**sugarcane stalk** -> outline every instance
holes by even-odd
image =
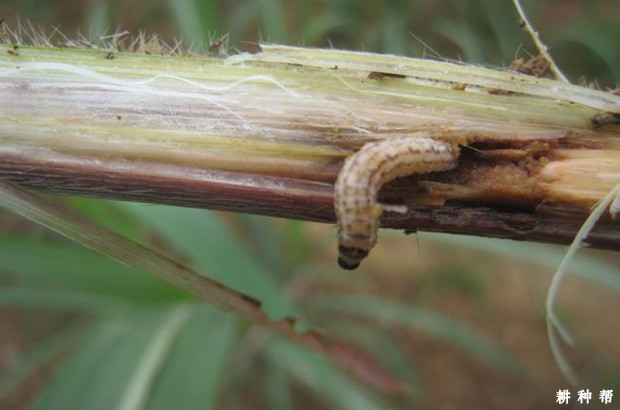
[[[405,214],[385,213],[381,226],[409,230],[426,230],[562,243],[569,243],[592,206],[620,181],[620,95],[503,69],[370,53],[265,45],[259,54],[242,53],[225,58],[188,55],[155,55],[99,49],[45,47],[0,45],[0,176],[21,185],[55,193],[215,209],[333,223],[333,185],[344,159],[368,142],[408,136],[421,132],[461,145],[459,164],[453,171],[402,178],[382,189],[380,200],[408,206]],[[590,235],[587,243],[600,248],[620,248],[620,224],[605,216]]]

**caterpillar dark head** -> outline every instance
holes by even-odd
[[[352,247],[341,246],[338,247],[339,254],[338,261],[339,266],[344,269],[349,270],[353,270],[357,268],[360,264],[363,259],[368,255],[368,250]]]

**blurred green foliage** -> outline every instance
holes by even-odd
[[[46,27],[57,27],[70,38],[78,31],[93,40],[120,29],[135,33],[141,30],[157,33],[169,42],[179,39],[196,51],[205,51],[214,35],[230,32],[230,45],[243,50],[256,50],[258,41],[354,49],[418,56],[429,55],[434,58],[458,59],[463,61],[495,65],[507,65],[518,56],[536,55],[536,51],[527,35],[517,28],[517,18],[511,1],[483,0],[462,1],[454,0],[377,0],[360,2],[352,0],[297,0],[293,1],[273,0],[139,0],[120,2],[100,0],[80,1],[52,0],[48,1],[26,0],[4,0],[0,8],[1,16],[13,25],[19,20]],[[524,6],[560,66],[564,68],[572,80],[597,81],[601,86],[615,87],[620,81],[620,49],[617,45],[620,38],[620,12],[616,0],[522,0]]]
[[[213,308],[143,273],[132,270],[51,235],[27,232],[0,235],[0,258],[3,262],[2,277],[10,285],[0,288],[0,306],[15,306],[28,311],[47,310],[72,313],[81,319],[67,327],[63,326],[20,359],[15,367],[0,378],[0,400],[31,373],[69,346],[74,348],[36,400],[34,408],[53,409],[76,405],[80,408],[156,408],[170,408],[176,397],[183,397],[183,409],[213,408],[218,402],[218,389],[233,356],[247,357],[249,328],[236,317]],[[344,311],[381,323],[410,327],[455,344],[497,367],[515,371],[514,359],[485,338],[438,314],[376,298],[323,294],[315,301],[308,299],[306,308],[299,309],[292,306],[286,292],[287,279],[284,267],[270,271],[265,268],[272,264],[263,249],[288,249],[284,233],[299,222],[289,221],[281,225],[270,223],[268,219],[244,216],[236,221],[237,229],[233,230],[214,214],[202,211],[168,207],[74,199],[68,203],[74,208],[96,210],[92,217],[103,224],[107,221],[125,221],[122,230],[125,235],[160,247],[199,271],[207,271],[222,283],[258,299],[272,316],[294,315],[302,319],[312,317],[312,311],[333,321],[323,321],[323,326],[342,329],[356,328],[356,324],[344,325],[335,312]],[[259,380],[282,385],[270,389],[286,390],[290,377],[297,379],[340,408],[390,408],[384,399],[361,388],[316,355],[254,329],[250,334],[260,334],[262,348],[273,363]],[[420,381],[412,375],[408,361],[389,359],[399,355],[397,347],[381,334],[374,335],[370,325],[363,340],[372,351],[384,352],[384,360],[395,373],[415,387]],[[244,240],[242,232],[256,230],[259,225],[261,234],[259,248]],[[284,373],[289,377],[272,379],[269,372]],[[349,330],[347,339],[357,332]],[[358,333],[366,327],[357,325]]]
[[[322,406],[347,410],[407,408],[411,406],[363,387],[319,356],[258,330],[143,273],[119,265],[35,227],[0,230],[0,307],[18,307],[26,320],[33,320],[43,311],[57,312],[50,332],[32,336],[37,342],[0,377],[0,403],[37,371],[53,362],[59,363],[47,383],[32,401],[36,409],[122,409],[297,408],[299,386],[304,386]],[[30,24],[58,28],[69,37],[78,31],[93,40],[117,30],[157,32],[170,43],[179,38],[196,51],[206,51],[214,35],[231,32],[231,46],[254,51],[259,40],[316,46],[328,46],[461,60],[494,65],[508,65],[516,56],[536,53],[528,37],[517,28],[516,15],[509,1],[485,0],[469,1],[340,0],[334,1],[308,0],[208,1],[202,0],[68,1],[3,0],[0,11],[11,27]],[[310,326],[318,324],[330,334],[361,344],[415,392],[423,392],[423,382],[391,328],[419,331],[456,346],[494,368],[517,375],[522,371],[515,358],[484,336],[440,314],[394,300],[334,292],[298,293],[299,282],[343,275],[334,265],[320,262],[317,245],[311,242],[304,223],[241,215],[222,218],[220,213],[157,206],[70,199],[68,205],[122,234],[152,246],[231,287],[260,300],[271,316],[294,315]],[[572,79],[585,78],[613,88],[620,80],[620,23],[612,1],[528,1],[524,4],[558,61]],[[581,260],[576,269],[582,275],[618,289],[617,269],[596,261]],[[459,277],[440,276],[442,286],[465,289],[475,297],[485,294],[485,286],[472,280],[466,268]],[[541,258],[541,264],[557,265],[558,255],[534,246],[516,258]],[[489,251],[515,256],[513,245],[482,245]],[[478,247],[478,240],[458,240],[458,246]],[[0,222],[12,216],[0,213]],[[240,396],[239,388],[251,398]]]

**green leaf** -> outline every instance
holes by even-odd
[[[81,340],[78,348],[63,365],[56,369],[51,379],[39,395],[31,408],[45,410],[64,410],[68,408],[88,408],[93,410],[104,409],[106,405],[110,404],[110,398],[105,399],[104,403],[97,402],[110,390],[105,388],[115,380],[100,380],[100,372],[109,358],[113,358],[117,347],[121,347],[122,337],[130,326],[126,321],[116,319],[112,320],[99,322],[91,327],[85,337]],[[100,394],[96,396],[94,391],[99,390]],[[115,407],[107,407],[111,409]]]
[[[58,332],[52,336],[39,342],[29,351],[19,356],[11,367],[5,370],[0,377],[0,408],[2,408],[2,400],[15,388],[39,371],[41,367],[48,363],[54,358],[58,356],[79,337],[80,330],[75,327],[69,327]]]
[[[93,327],[78,349],[56,373],[35,404],[34,409],[47,409],[87,408],[93,410],[101,410],[116,409],[129,410],[142,408],[149,396],[150,390],[180,331],[187,320],[191,311],[187,305],[177,305],[170,308],[149,310],[125,318],[101,322]]]
[[[42,288],[28,288],[21,286],[16,287],[0,288],[0,306],[8,306],[33,309],[48,309],[103,316],[110,316],[119,315],[132,310],[134,306],[125,300],[109,296],[92,294],[76,291],[58,289]]]
[[[390,406],[366,388],[358,384],[330,364],[326,358],[309,351],[280,338],[273,338],[267,346],[266,353],[271,361],[282,368],[290,375],[295,378],[315,392],[319,397],[323,397],[326,403],[333,404],[335,408],[346,410],[372,410],[376,409],[387,410]]]
[[[179,397],[183,398],[183,409],[208,409],[214,407],[218,394],[219,382],[226,367],[228,356],[236,344],[238,319],[207,304],[198,302],[191,304],[178,304],[162,309],[152,309],[135,313],[127,312],[112,319],[99,321],[88,329],[77,350],[61,365],[36,402],[34,409],[63,409],[72,408],[136,410],[141,409],[157,410],[174,408],[179,402]],[[22,364],[10,373],[0,378],[0,398],[23,379],[27,374],[71,342],[75,342],[75,337],[69,338],[67,334],[75,336],[75,332],[70,333],[64,332],[39,346],[32,354],[24,358]]]
[[[91,220],[103,225],[117,233],[133,240],[139,239],[142,233],[140,224],[131,214],[125,211],[119,202],[115,201],[81,197],[66,197],[65,204],[72,209],[87,217]]]
[[[589,70],[588,64],[590,64],[598,69],[598,77],[603,77],[607,69],[613,78],[605,79],[618,82],[620,79],[620,69],[617,64],[620,59],[620,52],[617,45],[620,34],[620,30],[616,27],[611,27],[607,30],[592,30],[591,25],[581,24],[575,24],[570,31],[564,32],[560,32],[555,36],[559,39],[555,44],[557,48],[563,49],[566,56],[565,64],[573,68]],[[580,53],[582,59],[574,59],[574,53]],[[589,54],[589,50],[593,55]]]
[[[316,248],[317,244],[312,242],[310,236],[307,231],[308,224],[305,222],[294,220],[287,220],[285,223],[285,230],[286,246],[284,249],[285,255],[283,255],[287,261],[288,271],[290,271],[297,267],[307,263],[313,260],[317,253]]]
[[[2,274],[12,277],[20,283],[32,284],[38,286],[49,286],[79,293],[91,293],[95,297],[106,295],[136,303],[163,303],[190,298],[187,294],[147,274],[128,267],[79,246],[62,241],[54,242],[43,242],[0,235],[0,261],[2,261]]]
[[[286,28],[286,22],[285,9],[283,0],[259,0],[259,14],[262,22],[261,27],[263,31],[263,38],[270,42],[286,42],[287,35]]]
[[[285,370],[271,361],[267,361],[265,367],[266,376],[263,378],[262,383],[264,387],[265,397],[265,401],[268,409],[287,410],[295,410],[295,401],[291,387],[290,378]]]
[[[411,360],[407,355],[393,339],[392,335],[386,332],[378,332],[375,326],[362,325],[351,321],[346,322],[338,321],[339,322],[331,321],[325,324],[330,336],[341,339],[362,347],[367,351],[375,354],[386,368],[392,374],[399,380],[405,382],[410,391],[415,397],[422,389],[422,385],[423,381],[419,374],[412,368]]]
[[[132,371],[131,377],[121,393],[121,400],[118,408],[122,410],[135,410],[142,409],[146,403],[160,370],[181,330],[188,319],[191,312],[189,306],[181,306],[172,308],[157,320],[156,327],[151,334],[143,350],[133,353],[128,359],[137,358],[138,360]],[[143,345],[141,339],[139,345]]]
[[[313,295],[305,301],[310,308],[324,314],[328,317],[335,312],[351,315],[356,315],[371,319],[380,324],[386,326],[404,327],[425,333],[446,341],[468,352],[479,359],[493,366],[515,374],[519,373],[522,369],[513,356],[484,336],[464,327],[457,322],[438,313],[387,299],[362,295],[340,294],[327,294]]]
[[[264,266],[268,267],[271,273],[283,276],[286,259],[284,253],[284,249],[285,241],[283,237],[282,232],[276,225],[273,218],[253,215],[238,215],[239,220],[243,225],[244,231],[243,231],[245,242],[249,244],[250,250],[254,258],[261,262]]]
[[[207,304],[198,304],[180,334],[177,342],[172,349],[163,368],[153,388],[152,394],[146,407],[147,410],[165,410],[177,408],[181,400],[182,404],[181,408],[185,410],[207,410],[215,407],[223,375],[227,368],[229,356],[236,346],[238,338],[237,328],[240,321],[232,315],[216,309]]]
[[[403,7],[404,3],[391,3],[386,9],[382,18],[382,34],[383,40],[382,49],[387,53],[397,54],[401,55],[405,54],[407,43],[410,39],[407,33],[406,24],[407,26],[408,12],[407,7]]]
[[[261,301],[265,312],[272,318],[280,318],[291,313],[292,309],[277,281],[252,255],[216,214],[201,210],[160,206],[146,206],[138,204],[126,203],[125,207],[146,224],[162,233],[168,244],[190,258],[190,265],[200,272],[207,272],[211,278],[237,291]]]
[[[535,243],[530,243],[465,236],[442,234],[423,233],[424,238],[440,243],[478,250],[505,257],[540,265],[554,270],[558,267],[565,253],[565,247]],[[617,264],[608,263],[600,259],[581,254],[576,256],[570,263],[569,270],[574,275],[620,292],[620,268]]]
[[[522,44],[526,34],[521,30],[516,29],[518,18],[517,14],[511,2],[498,2],[494,0],[486,1],[481,5],[485,8],[486,23],[489,25],[493,35],[486,41],[493,41],[497,43],[499,53],[498,57],[502,59],[504,64],[510,64],[515,58],[515,53],[519,50],[519,46]],[[500,61],[489,60],[490,56],[486,52],[486,63],[498,64]]]
[[[172,15],[181,34],[185,44],[189,44],[193,46],[198,46],[198,50],[204,51],[205,40],[207,40],[207,36],[205,31],[205,27],[215,27],[212,25],[206,25],[202,18],[207,17],[213,20],[214,16],[204,16],[200,13],[199,6],[199,2],[192,0],[168,0],[167,3]],[[200,3],[211,4],[209,1],[203,1]]]
[[[107,1],[99,0],[95,0],[90,3],[90,7],[87,10],[86,21],[86,25],[89,29],[89,38],[94,44],[98,44],[102,36],[106,35],[107,31],[110,27],[109,4]]]
[[[485,42],[484,42],[480,32],[462,22],[446,21],[441,21],[435,25],[435,31],[458,46],[462,54],[463,61],[474,62],[480,62],[484,61],[484,56]]]
[[[299,36],[304,39],[304,42],[309,45],[314,45],[318,43],[332,31],[343,25],[343,21],[339,15],[327,13],[325,14],[319,14],[314,18],[303,21],[300,30]]]

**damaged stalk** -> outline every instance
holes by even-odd
[[[95,49],[37,47],[0,45],[0,178],[49,192],[234,211],[334,223],[333,184],[345,158],[367,142],[406,137],[421,132],[462,147],[457,166],[454,170],[400,179],[382,189],[380,201],[408,207],[406,214],[384,214],[381,226],[410,230],[426,230],[561,243],[569,243],[592,206],[620,181],[620,95],[508,70],[494,70],[477,66],[367,53],[262,45],[262,52],[219,58],[151,55]],[[600,248],[620,248],[620,224],[605,216],[591,234],[587,242]]]

